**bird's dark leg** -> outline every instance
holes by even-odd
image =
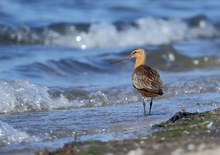
[[[143,97],[143,104],[144,112],[144,116],[146,116],[146,112],[145,105],[146,105]]]
[[[151,99],[149,111],[149,116],[151,114],[151,110],[153,102],[153,96]]]

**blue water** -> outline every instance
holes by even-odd
[[[163,0],[154,1],[150,0],[109,1],[105,0],[90,1],[86,0],[63,1],[59,0],[48,1],[42,0],[35,1],[23,0],[0,0],[0,7],[0,134],[0,154],[34,154],[35,151],[45,149],[53,149],[63,146],[65,142],[95,139],[105,141],[135,138],[147,135],[155,131],[150,127],[154,124],[165,121],[177,112],[183,110],[193,112],[210,110],[220,107],[220,73],[219,69],[220,65],[220,1],[212,0],[202,2],[198,0],[186,1],[177,0],[173,1]],[[141,97],[131,84],[131,76],[134,64],[133,60],[117,64],[110,64],[114,60],[128,56],[132,50],[137,47],[146,49],[147,55],[147,63],[159,72],[164,84],[164,95],[154,100],[152,115],[148,117],[144,117]]]

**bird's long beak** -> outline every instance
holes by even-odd
[[[126,57],[121,59],[111,61],[112,64],[121,62],[126,60],[132,58],[130,55]]]

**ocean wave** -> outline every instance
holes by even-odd
[[[47,79],[53,77],[65,80],[69,77],[72,78],[76,78],[82,75],[82,76],[86,75],[86,76],[91,74],[96,75],[102,75],[107,74],[113,76],[119,73],[131,73],[134,63],[132,60],[127,61],[123,63],[113,64],[112,63],[113,60],[122,58],[130,54],[131,51],[123,51],[116,53],[107,53],[103,55],[96,55],[88,57],[84,57],[83,59],[71,58],[65,58],[58,60],[49,60],[45,62],[35,62],[28,64],[15,66],[12,70],[23,76],[34,78],[34,77]],[[220,57],[215,55],[196,56],[192,57],[187,55],[185,55],[178,51],[170,45],[162,45],[152,49],[146,48],[147,55],[150,59],[147,60],[148,64],[154,68],[163,71],[174,72],[189,71],[197,69],[203,69],[220,67]]]
[[[4,122],[0,121],[0,146],[4,145],[13,144],[17,144],[25,142],[41,141],[40,140],[39,138],[35,136],[31,136],[29,135],[25,132],[23,132],[13,128],[12,126]]]
[[[15,113],[31,111],[43,111],[53,109],[65,108],[69,106],[70,106],[69,103],[64,97],[60,96],[60,98],[52,99],[48,93],[48,88],[44,86],[33,84],[27,81],[24,81],[18,80],[16,81],[1,81],[0,84],[0,103],[1,101],[0,108],[0,113]]]
[[[9,27],[4,25],[0,27],[0,43],[21,44],[37,44],[52,45],[72,47],[84,49],[94,48],[115,47],[137,46],[141,46],[146,44],[155,45],[167,44],[172,42],[190,39],[201,38],[207,38],[219,36],[220,32],[214,25],[204,18],[191,18],[191,20],[185,20],[177,18],[163,19],[156,18],[150,17],[146,17],[135,20],[133,23],[118,22],[114,23],[107,23],[105,22],[89,24],[82,24],[60,23],[50,25],[47,27],[40,27],[36,28],[30,27],[26,25],[21,27],[15,28]],[[191,24],[196,23],[198,24]]]
[[[97,90],[89,91],[81,89],[58,89],[48,88],[44,86],[31,83],[27,81],[23,81],[4,81],[0,82],[0,103],[1,101],[0,109],[0,113],[4,114],[7,113],[17,113],[33,111],[43,111],[61,109],[75,108],[84,107],[89,107],[104,106],[114,104],[123,104],[127,103],[131,101],[137,100],[136,96],[132,96],[133,91],[125,88],[116,89],[112,88],[111,90],[111,94],[109,94],[105,91]],[[120,89],[121,93],[119,95],[118,92]],[[119,100],[117,99],[122,98]]]
[[[36,62],[29,64],[18,66],[17,66],[13,69],[20,74],[30,77],[42,77],[47,78],[52,76],[57,77],[61,77],[74,76],[76,77],[83,74],[96,73],[96,74],[100,73],[104,73],[111,72],[109,69],[108,65],[105,65],[95,64],[89,61],[85,62],[83,62],[79,60],[75,60],[70,58],[65,58],[67,59],[54,60],[50,60],[44,63],[42,62]]]
[[[1,103],[0,108],[0,113],[16,113],[32,111],[42,111],[74,108],[89,107],[109,106],[114,105],[118,105],[132,103],[141,102],[141,96],[130,84],[121,86],[105,88],[96,88],[88,90],[81,88],[48,88],[44,86],[40,85],[33,84],[29,82],[25,81],[4,81],[0,83],[0,99]],[[164,98],[178,95],[189,94],[197,94],[209,92],[220,92],[219,76],[215,76],[207,78],[207,76],[201,76],[200,78],[188,79],[170,83],[165,83],[164,90],[165,94],[161,97]]]

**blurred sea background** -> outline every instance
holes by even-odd
[[[0,0],[0,155],[34,154],[39,149],[52,149],[63,146],[67,142],[73,141],[98,140],[104,141],[136,138],[155,132],[151,125],[167,120],[178,111],[198,112],[210,110],[220,107],[220,2],[216,0],[205,1],[199,0],[128,0],[124,1],[112,0],[92,0]],[[143,117],[143,109],[141,97],[131,84],[131,75],[133,71],[134,59],[118,64],[110,64],[111,61],[128,55],[136,47],[145,49],[147,53],[147,63],[152,67],[158,70],[164,83],[164,95],[154,100],[152,115],[147,117]]]

